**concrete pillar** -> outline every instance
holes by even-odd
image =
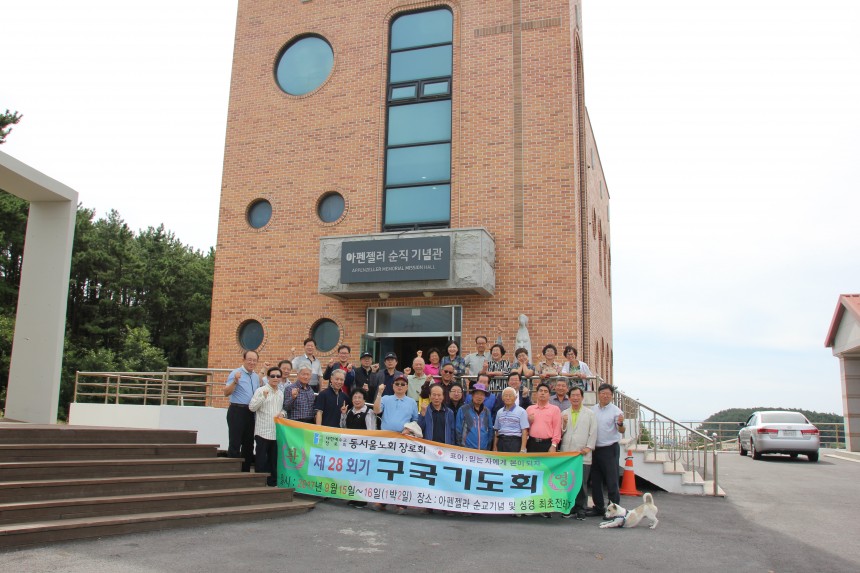
[[[5,416],[9,419],[35,423],[54,424],[57,416],[71,257],[77,205],[77,192],[0,151],[0,188],[30,202],[18,303],[5,410]]]
[[[860,452],[860,355],[844,354],[839,357],[841,375],[843,402],[843,410],[846,422],[847,446],[847,451]]]

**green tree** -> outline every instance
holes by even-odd
[[[168,363],[163,350],[152,345],[149,330],[143,326],[128,329],[123,338],[122,347],[118,356],[119,370],[129,372],[157,372],[166,370]]]
[[[23,251],[29,207],[28,202],[8,193],[0,191],[0,309],[6,311],[10,310],[13,316],[17,305],[18,286],[20,282],[23,258]]]
[[[206,352],[208,345],[209,321],[214,265],[214,251],[205,254],[184,245],[170,232],[161,226],[149,228],[138,236],[138,241],[145,266],[139,281],[142,308],[144,313],[142,322],[150,328],[154,344],[164,350],[171,364],[190,366],[205,366]]]
[[[170,232],[159,226],[137,233],[131,230],[116,211],[109,212],[106,217],[96,218],[94,210],[78,206],[69,285],[66,335],[60,401],[60,418],[65,417],[66,406],[72,398],[76,371],[159,371],[169,365],[206,366],[215,250],[205,253],[184,245]],[[5,393],[22,261],[28,209],[27,202],[0,191],[0,399]]]
[[[17,124],[23,116],[17,112],[11,112],[7,108],[4,113],[0,114],[0,144],[4,144],[6,138],[12,130],[12,128],[8,126]]]

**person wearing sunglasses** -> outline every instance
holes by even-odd
[[[385,395],[385,382],[380,384],[374,404],[373,410],[376,415],[382,414],[381,430],[402,433],[407,423],[419,421],[419,416],[416,401],[407,395],[408,381],[406,376],[401,373],[393,379],[393,394]],[[380,503],[374,503],[370,508],[375,511],[382,511],[386,507]],[[397,505],[397,513],[402,514],[406,512],[406,507]]]
[[[255,472],[260,473],[269,472],[266,482],[269,487],[277,487],[277,444],[274,418],[280,415],[284,398],[282,390],[278,387],[283,377],[281,369],[272,366],[266,373],[267,384],[257,389],[249,402],[249,410],[256,413],[254,435],[256,445]]]
[[[419,417],[416,401],[407,396],[408,381],[405,375],[401,374],[393,380],[393,395],[384,396],[385,384],[380,385],[374,405],[374,411],[377,415],[382,414],[381,430],[401,433],[406,423],[413,421],[418,421]]]

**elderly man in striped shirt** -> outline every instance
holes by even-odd
[[[249,410],[255,413],[255,434],[256,450],[255,473],[270,472],[266,484],[271,487],[277,487],[277,449],[276,432],[274,418],[280,415],[283,402],[283,392],[278,387],[282,377],[282,371],[277,367],[272,367],[267,370],[267,385],[262,386],[256,390],[249,403]]]
[[[503,408],[499,409],[496,415],[494,426],[496,432],[493,450],[501,452],[527,452],[526,448],[530,426],[526,411],[516,404],[518,393],[513,387],[506,387],[502,393]]]
[[[315,399],[315,395],[310,383],[312,375],[311,367],[306,365],[301,365],[298,370],[296,382],[285,387],[284,394],[283,408],[288,419],[313,424],[315,421],[315,412],[314,407]]]

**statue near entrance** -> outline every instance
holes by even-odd
[[[528,318],[525,314],[520,314],[518,318],[520,325],[516,334],[515,341],[515,349],[522,348],[526,349],[530,360],[534,360],[532,352],[530,336],[527,328]]]
[[[527,328],[528,318],[525,314],[520,314],[518,318],[519,324],[520,325],[515,336],[514,353],[518,348],[523,348],[528,352],[529,360],[533,360],[530,336]],[[497,326],[496,329],[498,333],[496,342],[503,345],[502,329]],[[512,364],[514,363],[512,359]]]

